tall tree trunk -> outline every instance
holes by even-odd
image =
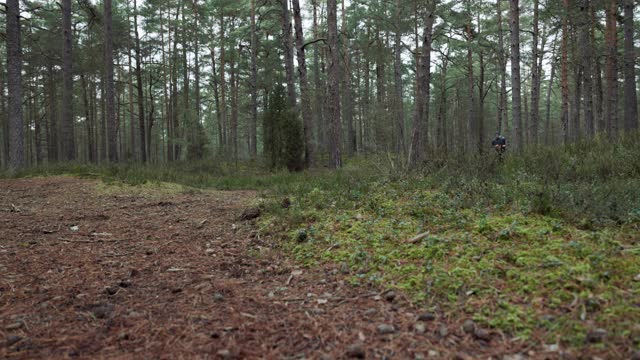
[[[72,46],[71,9],[71,0],[62,0],[63,22],[63,85],[61,134],[62,138],[63,160],[68,161],[75,160],[75,143],[73,113],[73,79],[72,56]]]
[[[580,39],[579,43],[580,48],[581,66],[583,86],[584,102],[584,122],[588,138],[593,138],[595,132],[593,110],[593,92],[592,77],[593,73],[592,58],[592,48],[596,45],[591,42],[591,26],[590,22],[591,16],[591,4],[590,0],[581,0],[580,7]]]
[[[538,65],[539,60],[542,56],[539,47],[539,0],[534,0],[533,32],[533,40],[532,49],[533,55],[532,59],[531,82],[531,102],[530,121],[531,129],[526,129],[530,134],[530,139],[532,144],[537,145],[538,141],[539,115],[540,91],[540,86],[541,80],[540,69]]]
[[[343,121],[347,126],[347,143],[346,141],[348,155],[353,155],[356,150],[356,136],[353,121],[353,107],[351,81],[351,58],[349,54],[349,40],[346,17],[345,0],[342,0],[341,6],[342,6],[342,30],[343,57],[344,71],[342,75],[343,81],[342,93],[343,97]]]
[[[326,127],[324,113],[323,109],[324,105],[324,91],[325,87],[321,79],[320,72],[320,49],[317,41],[314,45],[314,62],[313,66],[314,78],[314,90],[315,96],[314,111],[316,128],[316,132],[318,148],[326,149],[325,144],[325,137]],[[316,40],[321,37],[318,29],[317,0],[312,0],[313,14],[313,35]]]
[[[251,69],[250,76],[251,116],[249,134],[249,152],[251,159],[256,159],[257,155],[257,134],[258,112],[258,72],[257,67],[258,45],[256,22],[256,0],[251,0],[251,61],[250,65]]]
[[[22,115],[22,56],[19,0],[6,0],[6,33],[7,55],[8,108],[9,126],[9,168],[14,170],[25,166],[24,129]]]
[[[506,123],[508,128],[508,120],[507,116],[508,112],[507,105],[506,65],[506,61],[504,47],[502,16],[501,0],[496,0],[498,28],[498,63],[500,70],[500,89],[498,106],[497,117],[497,132],[501,134]]]
[[[147,153],[145,121],[144,100],[142,77],[141,51],[140,46],[140,41],[138,27],[138,21],[137,0],[133,0],[134,8],[134,24],[135,44],[136,74],[138,113],[140,148],[140,152],[141,160],[143,163],[147,162]]]
[[[511,14],[510,24],[511,36],[511,67],[512,89],[512,107],[513,127],[514,143],[517,151],[521,151],[523,148],[523,143],[521,117],[521,86],[520,63],[520,18],[519,0],[510,0]]]
[[[623,67],[624,73],[624,119],[625,131],[628,132],[638,128],[638,106],[637,99],[635,63],[634,34],[634,0],[624,0],[624,63]]]
[[[167,150],[166,154],[168,163],[174,161],[173,154],[173,142],[171,128],[171,103],[169,95],[168,86],[170,75],[167,62],[167,56],[165,48],[164,27],[164,17],[161,11],[160,18],[161,40],[163,83],[163,100],[165,107],[165,123],[167,143]],[[167,36],[169,45],[171,42],[171,33],[170,30]]]
[[[582,136],[581,121],[581,108],[582,86],[582,79],[583,77],[581,64],[581,60],[578,54],[577,45],[578,40],[577,37],[577,25],[572,24],[573,29],[572,44],[572,57],[574,61],[574,90],[572,103],[570,132],[572,141],[576,142],[580,140]]]
[[[199,11],[198,4],[197,0],[193,0],[194,24],[194,78],[195,82],[194,84],[195,88],[194,91],[195,99],[196,119],[194,129],[195,132],[199,125],[200,127],[201,115],[201,100],[200,77],[199,47],[199,34],[198,30],[199,22]]]
[[[303,36],[301,11],[299,3],[299,0],[292,0],[293,6],[295,26],[296,43],[299,79],[300,84],[301,104],[303,123],[303,130],[305,145],[305,166],[309,167],[314,163],[315,147],[313,140],[313,119],[311,107],[311,101],[309,93],[309,88],[307,76],[306,59],[304,44],[304,36]]]
[[[414,168],[421,165],[426,159],[426,155],[428,143],[427,131],[429,116],[430,90],[430,70],[432,43],[432,34],[434,21],[433,2],[429,1],[423,34],[423,43],[421,51],[421,55],[420,66],[416,75],[418,77],[417,86],[413,124],[411,148],[409,152],[409,163],[410,167]]]
[[[340,87],[341,60],[338,42],[337,13],[337,5],[336,0],[327,0],[327,6],[328,44],[330,53],[328,95],[328,106],[330,121],[329,128],[330,126],[329,146],[331,155],[330,168],[336,169],[342,167],[342,161],[341,118]]]
[[[92,115],[89,100],[89,88],[87,82],[86,77],[83,73],[81,76],[81,84],[83,92],[83,104],[85,112],[85,121],[87,136],[87,153],[88,159],[91,164],[96,162],[95,152],[93,150],[93,144],[95,140],[93,130],[91,119]]]
[[[232,49],[230,59],[230,91],[231,103],[230,140],[230,144],[232,148],[232,154],[234,162],[237,164],[238,160],[238,112],[237,89],[237,76],[236,51],[232,46]],[[233,34],[233,26],[231,31]]]
[[[546,114],[544,136],[544,141],[545,145],[551,145],[551,110],[551,98],[556,69],[556,56],[555,39],[554,44],[552,52],[551,63],[551,69],[550,78],[547,86],[546,103]]]
[[[117,141],[117,124],[115,115],[114,100],[114,77],[113,54],[113,42],[112,19],[112,0],[104,0],[104,30],[105,40],[104,57],[106,84],[105,88],[106,102],[106,107],[108,146],[109,162],[118,162]]]
[[[449,145],[448,142],[447,119],[447,109],[448,105],[447,96],[447,81],[448,59],[451,50],[449,45],[447,47],[447,56],[442,57],[442,63],[440,75],[440,103],[438,115],[437,140],[437,144],[438,148],[443,150],[445,154],[448,153],[448,149]]]
[[[183,120],[181,127],[177,127],[177,136],[183,140],[193,144],[194,140],[190,131],[193,127],[191,119],[190,88],[189,83],[190,79],[189,72],[189,60],[187,54],[187,50],[189,41],[188,34],[189,30],[188,29],[189,26],[186,20],[185,2],[182,2],[182,17],[181,21],[182,27],[181,35],[182,45],[182,74],[183,82],[182,91],[183,99],[182,108],[183,106],[182,115]]]
[[[473,50],[474,30],[473,32],[472,17],[469,2],[467,2],[467,23],[465,27],[465,31],[467,51],[467,94],[469,98],[469,105],[467,110],[468,132],[467,136],[469,148],[472,149],[479,149],[484,145],[478,142],[477,133],[478,124],[477,121],[477,109],[476,98],[474,88],[474,73]]]
[[[213,44],[211,44],[211,49],[210,49],[212,64],[213,91],[214,93],[214,105],[216,110],[216,114],[218,133],[219,151],[222,152],[223,148],[223,141],[222,118],[222,114],[221,107],[220,103],[219,84],[216,66],[216,62],[215,49]]]
[[[220,98],[221,102],[220,109],[221,117],[220,128],[222,137],[221,148],[223,152],[226,152],[227,139],[226,134],[227,113],[226,98],[226,81],[225,76],[226,68],[225,57],[226,53],[225,34],[225,24],[224,15],[225,14],[221,13],[220,18],[220,66],[219,70],[220,74],[220,92],[221,90]]]
[[[289,6],[289,0],[280,0],[282,11],[281,17],[283,42],[282,41],[284,56],[288,99],[289,105],[292,109],[296,107],[296,94],[294,78],[293,42],[291,22]]]
[[[617,0],[607,0],[606,7],[606,23],[605,36],[606,58],[606,89],[605,112],[605,117],[607,121],[607,133],[610,138],[614,138],[617,134],[618,118],[618,105],[617,98],[618,94],[617,67]]]
[[[5,99],[5,77],[3,65],[3,61],[4,60],[0,59],[0,121],[2,133],[2,146],[0,149],[1,156],[0,159],[0,163],[2,168],[8,167],[9,161],[9,119],[7,115],[7,111]]]
[[[395,151],[398,153],[406,153],[405,138],[405,119],[403,101],[404,95],[403,97],[402,60],[402,32],[400,29],[400,23],[402,20],[402,0],[396,0],[396,20],[398,23],[396,24],[394,44],[394,80],[395,90],[394,107],[396,132],[395,141]]]
[[[561,121],[562,127],[562,133],[563,143],[566,144],[569,142],[569,102],[568,63],[568,43],[569,35],[568,31],[569,7],[569,0],[563,0],[564,10],[562,26],[561,60],[561,77],[562,99]]]

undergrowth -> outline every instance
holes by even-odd
[[[352,159],[339,171],[315,170],[299,173],[270,173],[249,162],[233,166],[214,161],[170,165],[166,167],[129,165],[106,167],[64,165],[26,170],[17,176],[43,176],[61,174],[101,178],[107,183],[141,184],[169,182],[197,188],[213,188],[225,190],[252,189],[261,191],[258,202],[266,214],[259,220],[258,227],[262,235],[271,237],[274,244],[301,264],[308,266],[329,265],[344,270],[353,285],[402,290],[416,303],[453,317],[468,317],[511,336],[576,346],[585,344],[588,332],[595,328],[607,329],[610,346],[640,347],[640,165],[640,137],[635,135],[616,142],[592,141],[561,147],[540,147],[521,154],[509,154],[502,164],[492,154],[431,158],[420,172],[403,172],[392,155]],[[429,233],[423,240],[411,244],[407,240],[421,233]],[[284,198],[290,199],[291,206],[281,207]]]

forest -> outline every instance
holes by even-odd
[[[0,274],[0,358],[124,357],[259,358],[537,359],[572,358],[640,359],[640,118],[638,112],[640,20],[633,0],[0,0]]]

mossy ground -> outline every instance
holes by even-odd
[[[592,230],[583,230],[556,217],[492,208],[466,208],[458,206],[455,198],[436,189],[417,189],[407,180],[403,182],[374,182],[367,185],[368,190],[352,189],[350,195],[317,188],[295,198],[290,208],[280,211],[275,203],[271,205],[272,212],[260,222],[261,232],[275,236],[285,250],[303,265],[331,264],[349,270],[349,278],[355,286],[370,286],[401,290],[417,304],[436,309],[452,317],[468,317],[507,334],[525,339],[541,335],[546,343],[585,344],[587,331],[604,327],[615,342],[640,344],[640,282],[634,279],[640,272],[639,223],[629,223]],[[406,241],[423,232],[430,232],[427,237],[416,243]]]

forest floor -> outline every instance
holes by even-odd
[[[0,222],[0,333],[2,337],[1,358],[193,358],[291,358],[316,357],[339,358],[353,356],[412,358],[418,354],[447,357],[471,358],[524,351],[523,346],[496,339],[478,341],[460,331],[460,324],[435,319],[415,328],[420,310],[413,307],[401,297],[353,288],[330,269],[301,270],[272,251],[262,247],[251,231],[251,224],[238,219],[255,193],[244,191],[225,192],[191,190],[170,186],[155,188],[106,186],[97,181],[56,177],[2,181]],[[263,252],[258,261],[252,254],[256,252]]]
[[[261,220],[241,220],[243,212],[255,204],[258,194],[251,191],[208,191],[163,183],[150,186],[105,185],[102,181],[64,177],[0,180],[0,358],[252,358],[285,359],[318,358],[335,359],[351,357],[413,359],[424,358],[491,359],[627,357],[604,347],[588,347],[580,351],[566,352],[538,341],[524,341],[504,335],[501,331],[474,323],[461,314],[429,312],[400,291],[396,293],[377,286],[354,286],[348,269],[327,262],[305,267],[259,232]]]

